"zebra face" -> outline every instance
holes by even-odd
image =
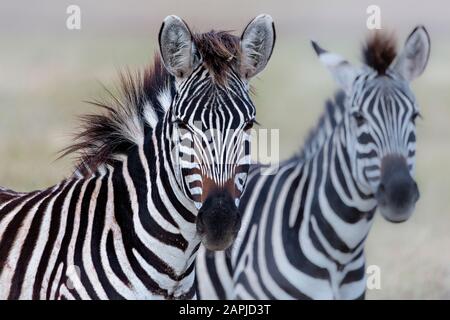
[[[237,234],[240,226],[240,216],[237,209],[240,197],[244,188],[250,163],[250,144],[251,140],[250,131],[255,121],[255,109],[242,82],[236,77],[230,77],[230,81],[225,88],[216,84],[211,80],[202,82],[204,89],[193,88],[197,93],[188,96],[182,101],[175,101],[173,117],[178,135],[178,153],[183,189],[192,200],[199,211],[197,219],[197,227],[199,234],[211,237],[208,241],[210,249],[221,249],[221,242],[229,245]],[[197,72],[204,77],[209,77],[208,71],[202,68]]]
[[[255,109],[242,82],[237,77],[231,78],[226,88],[219,86],[210,80],[201,83],[205,88],[199,89],[195,85],[194,92],[182,101],[175,100],[173,118],[178,134],[180,165],[185,190],[199,210],[204,202],[209,195],[219,190],[226,190],[237,208],[244,187],[251,158],[250,153],[250,145],[251,141],[250,130],[255,122]],[[202,68],[198,71],[204,77],[209,77],[208,71]]]
[[[167,17],[160,33],[160,45],[162,57],[166,68],[176,79],[176,92],[168,114],[171,123],[175,148],[173,159],[178,172],[178,181],[187,197],[192,200],[198,210],[197,221],[197,231],[206,247],[211,250],[223,250],[233,242],[240,228],[239,200],[244,189],[250,162],[250,130],[255,122],[256,111],[249,95],[249,80],[264,69],[272,53],[275,37],[273,22],[269,15],[260,15],[247,26],[240,39],[224,32],[212,32],[193,36],[187,26],[182,20],[174,16]]]
[[[359,184],[364,186],[374,194],[380,211],[388,221],[399,222],[406,220],[411,214],[419,197],[418,187],[414,180],[415,172],[416,132],[415,121],[419,114],[419,109],[411,92],[402,79],[387,71],[386,75],[371,74],[361,75],[365,82],[359,87],[357,83],[360,78],[355,81],[355,88],[359,88],[350,98],[349,117],[350,144],[354,145],[354,163],[353,170]]]
[[[353,176],[361,190],[373,196],[382,215],[389,221],[400,222],[407,220],[413,211],[419,196],[419,192],[415,179],[416,128],[415,121],[419,114],[418,106],[408,83],[423,72],[428,60],[430,48],[430,39],[424,27],[417,27],[409,36],[401,53],[397,56],[391,38],[384,39],[377,34],[369,43],[364,53],[367,66],[360,68],[354,66],[339,56],[325,51],[313,43],[313,45],[321,60],[328,68],[346,94],[344,119],[345,127],[346,145],[350,155],[349,164]]]

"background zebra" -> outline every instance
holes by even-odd
[[[133,298],[194,298],[194,259],[201,240],[209,249],[224,249],[233,241],[240,224],[240,217],[236,208],[248,171],[250,144],[248,131],[255,120],[255,109],[249,97],[248,81],[265,67],[273,49],[275,37],[273,22],[269,15],[260,15],[246,27],[241,39],[225,32],[211,32],[204,34],[192,34],[186,24],[175,15],[165,18],[159,34],[161,58],[156,57],[153,67],[133,77],[130,73],[122,76],[122,93],[120,97],[111,96],[111,101],[93,103],[106,109],[106,115],[88,115],[83,118],[84,127],[75,144],[65,150],[65,154],[77,152],[81,155],[75,174],[70,178],[46,190],[27,193],[0,190],[0,299],[110,299]]]
[[[350,299],[363,298],[366,291],[364,246],[376,209],[389,221],[400,222],[409,218],[419,197],[418,188],[413,178],[416,140],[414,123],[420,111],[408,83],[424,71],[429,56],[430,40],[424,27],[417,27],[408,38],[401,54],[396,54],[394,40],[385,34],[377,34],[369,40],[364,50],[365,66],[357,68],[337,55],[326,52],[313,42],[313,47],[342,89],[332,102],[327,102],[325,114],[306,142],[304,151],[281,164],[278,171],[273,167],[271,174],[261,175],[262,167],[258,165],[250,172],[247,186],[241,201],[243,213],[243,226],[229,255],[223,252],[209,253],[202,251],[197,258],[197,273],[200,298],[277,299]]]

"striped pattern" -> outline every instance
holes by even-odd
[[[156,145],[137,146],[129,155],[116,160],[114,166],[106,166],[98,170],[94,176],[81,179],[69,179],[50,189],[17,196],[0,206],[0,274],[1,298],[16,299],[131,299],[184,297],[193,297],[192,283],[193,277],[193,260],[199,244],[195,239],[195,209],[178,188],[174,176],[164,170],[154,170],[151,175],[147,174],[150,164],[164,167],[157,155],[160,150],[165,157],[163,141],[155,138],[161,129],[157,127],[153,136]]]
[[[246,84],[242,82],[237,74],[230,70],[226,87],[208,80],[210,74],[203,68],[198,68],[193,74],[190,80],[180,87],[180,96],[175,98],[178,106],[174,111],[174,119],[181,127],[178,138],[179,152],[181,159],[181,170],[186,182],[184,186],[186,193],[191,194],[197,208],[201,207],[205,179],[212,181],[217,188],[224,188],[228,182],[234,185],[234,199],[237,207],[245,184],[246,176],[250,163],[250,134],[249,130],[255,119],[255,108],[248,96]],[[199,84],[194,87],[190,86],[191,81]]]
[[[340,92],[333,102],[328,102],[326,110],[317,127],[308,139],[302,153],[273,168],[265,168],[265,173],[261,174],[262,167],[258,164],[251,170],[246,189],[241,200],[241,209],[244,213],[242,227],[230,253],[201,251],[197,258],[198,295],[202,298],[239,299],[356,299],[364,297],[366,287],[364,249],[366,239],[372,224],[377,201],[373,193],[380,181],[381,159],[389,155],[395,155],[406,159],[410,174],[414,177],[416,140],[415,135],[415,119],[418,114],[416,102],[405,80],[389,69],[382,77],[373,69],[366,68],[355,77],[350,96]]]

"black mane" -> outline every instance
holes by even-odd
[[[367,40],[362,52],[363,59],[366,64],[375,70],[380,74],[384,74],[395,58],[397,54],[396,47],[396,40],[393,34],[385,32],[378,31],[371,35]]]
[[[90,101],[89,103],[102,108],[105,112],[101,114],[90,114],[81,116],[80,132],[75,135],[75,143],[62,150],[61,157],[71,154],[77,154],[78,160],[76,168],[83,176],[96,170],[101,164],[110,162],[114,155],[125,153],[140,140],[144,138],[145,127],[151,127],[152,123],[147,116],[151,114],[158,122],[162,118],[167,107],[163,105],[159,95],[163,92],[174,94],[173,81],[172,77],[166,70],[159,56],[156,54],[153,66],[134,74],[128,70],[119,74],[120,83],[118,96],[114,95],[110,90],[106,89],[109,98],[103,101]]]

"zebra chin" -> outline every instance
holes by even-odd
[[[200,235],[202,243],[208,250],[215,251],[224,250],[231,246],[237,236],[241,223],[241,217],[232,196],[225,190],[221,190],[212,194],[207,197],[199,211],[196,224],[198,234]]]
[[[382,216],[388,221],[394,223],[400,223],[405,221],[408,220],[414,211],[416,205],[412,205],[405,208],[397,209],[399,208],[394,208],[387,206],[379,206],[378,208]]]
[[[378,204],[379,211],[385,219],[391,222],[398,223],[405,221],[411,216],[415,208],[416,203],[420,196],[419,190],[417,184],[411,175],[404,157],[390,156],[384,158],[382,162],[381,176],[381,180],[376,193],[376,197]]]

